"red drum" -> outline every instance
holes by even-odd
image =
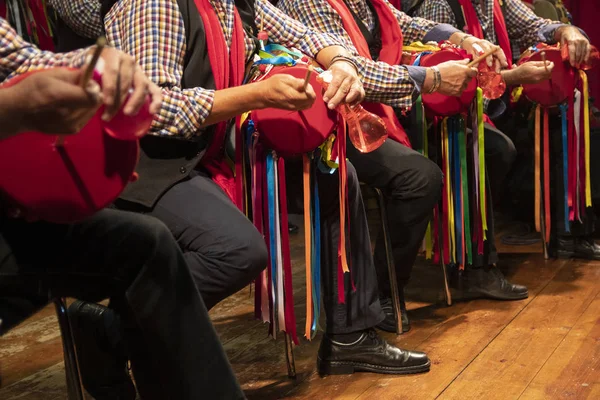
[[[150,127],[153,118],[149,111],[150,97],[137,116],[127,117],[120,112],[110,123],[102,122],[101,117],[104,107],[100,107],[96,114],[79,133],[72,135],[65,135],[63,145],[56,145],[58,136],[35,132],[23,133],[0,141],[0,191],[3,200],[9,208],[17,209],[26,218],[39,219],[55,223],[70,223],[88,217],[115,201],[128,183],[138,177],[134,171],[138,161],[139,151],[138,138],[147,132]],[[14,78],[2,85],[3,89],[15,85],[38,70]],[[100,84],[100,74],[95,74],[94,79]]]
[[[571,67],[568,60],[568,54],[561,50],[560,45],[548,45],[541,43],[523,53],[518,62],[518,66],[529,61],[542,61],[542,52],[544,52],[546,60],[554,63],[554,69],[550,80],[534,84],[523,84],[523,92],[528,99],[545,107],[551,107],[562,103],[572,96],[577,85],[579,77],[577,70]]]
[[[272,108],[257,110],[253,111],[251,116],[260,135],[260,140],[269,148],[274,150],[282,156],[299,155],[314,150],[324,142],[333,131],[337,123],[338,114],[336,110],[329,110],[323,99],[322,85],[317,82],[317,72],[311,74],[309,81],[316,93],[316,100],[311,108],[303,111],[290,111]],[[307,64],[298,64],[292,67],[282,66],[274,66],[264,78],[268,78],[274,74],[288,74],[301,79],[305,78],[307,71]]]
[[[423,104],[428,115],[432,116],[450,116],[459,114],[467,111],[476,94],[477,86],[477,80],[473,79],[460,97],[450,96],[444,95],[439,93],[427,94],[422,95]],[[412,58],[413,62],[419,57],[419,65],[423,67],[431,67],[447,61],[458,61],[463,60],[469,57],[466,52],[455,47],[444,45],[442,49],[436,52],[419,54],[413,54]]]

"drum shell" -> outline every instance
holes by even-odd
[[[271,108],[256,110],[252,111],[251,116],[259,133],[260,140],[270,149],[274,150],[282,156],[292,156],[312,151],[322,144],[334,130],[337,123],[338,111],[328,109],[327,105],[323,100],[323,89],[321,84],[317,82],[317,73],[312,73],[309,81],[316,93],[316,99],[311,108],[301,111],[293,111]],[[302,63],[292,67],[280,66],[273,67],[264,79],[267,79],[275,74],[288,74],[300,79],[305,79],[308,67]]]

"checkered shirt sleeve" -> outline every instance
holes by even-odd
[[[67,53],[57,54],[40,50],[33,45],[23,40],[9,24],[8,22],[0,18],[0,81],[31,71],[52,67],[66,66],[79,67],[83,65],[88,51],[85,49]]]
[[[412,95],[415,89],[415,85],[404,66],[394,66],[381,62],[375,62],[359,55],[350,38],[343,28],[342,19],[325,0],[280,0],[278,5],[283,12],[305,24],[319,31],[325,32],[337,38],[353,55],[357,60],[367,100],[375,102],[379,102],[400,108],[409,108],[412,103]]]
[[[259,28],[261,21],[264,17],[264,29],[268,32],[270,40],[286,47],[292,47],[299,50],[303,53],[314,58],[318,52],[324,48],[337,45],[346,46],[339,39],[331,35],[325,30],[315,30],[313,26],[301,20],[293,19],[292,15],[283,12],[279,9],[271,4],[268,0],[256,0],[256,23]]]
[[[150,133],[155,135],[178,136],[189,138],[200,133],[200,127],[211,112],[214,99],[214,91],[201,88],[182,89],[181,84],[186,47],[184,25],[176,0],[120,0],[105,17],[106,34],[108,42],[115,47],[133,56],[150,79],[163,89],[163,100],[161,109],[155,117]]]
[[[80,35],[88,38],[95,39],[103,34],[103,24],[101,20],[101,11],[100,13],[101,4],[99,0],[49,0],[48,2],[55,10],[66,24],[72,29]]]
[[[526,6],[519,0],[506,0],[505,20],[509,36],[511,43],[521,49],[532,46],[545,39],[542,29],[554,23],[554,22],[536,16],[533,11]],[[457,27],[457,23],[451,8],[446,0],[425,0],[416,13],[419,17],[432,20],[441,23],[446,23],[454,26],[460,29],[465,27]],[[486,31],[486,39],[493,43],[497,43],[497,38],[492,23]],[[487,0],[486,11],[487,19],[491,21],[493,6],[492,0]],[[480,11],[481,9],[477,3],[475,7],[481,19]]]

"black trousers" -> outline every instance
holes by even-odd
[[[405,285],[409,278],[435,204],[439,201],[442,185],[442,173],[436,164],[419,153],[391,140],[387,140],[380,148],[370,153],[361,153],[348,141],[348,158],[355,165],[359,180],[370,186],[378,188],[385,194],[389,228],[397,276],[399,285]],[[384,234],[380,229],[374,252],[374,259],[381,295],[387,297],[391,294],[385,251]]]
[[[6,330],[23,316],[14,307],[24,303],[13,301],[14,297],[32,299],[40,305],[48,299],[48,290],[55,296],[70,296],[89,301],[96,301],[110,297],[115,310],[122,318],[126,345],[131,351],[131,357],[139,390],[145,399],[245,398],[234,376],[184,258],[168,229],[154,218],[113,210],[105,210],[82,222],[70,225],[59,225],[8,220],[0,221],[0,316],[3,320],[2,330]]]
[[[171,231],[180,247],[194,279],[208,309],[251,283],[267,265],[268,255],[264,239],[254,227],[251,221],[242,213],[222,190],[207,174],[195,170],[189,178],[175,185],[164,194],[153,209],[145,212],[163,221]],[[121,208],[138,211],[144,211],[130,203],[120,201],[116,204]]]
[[[339,218],[339,198],[338,194],[339,180],[339,173],[329,174],[316,172],[321,210],[321,251],[323,302],[327,322],[326,327],[327,333],[338,334],[354,332],[374,327],[385,318],[379,302],[377,274],[374,267],[366,215],[357,174],[352,164],[347,161],[347,188],[349,225],[346,232],[348,262],[350,266],[352,279],[357,291],[351,290],[350,274],[346,274],[345,304],[339,304],[337,288],[338,248],[340,227]],[[300,162],[288,161],[286,165],[286,175],[290,212],[300,212],[300,206],[297,200],[302,198],[302,166]]]

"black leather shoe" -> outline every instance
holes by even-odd
[[[377,325],[377,328],[387,332],[396,333],[396,318],[391,298],[380,298],[381,307],[385,315],[385,319]],[[403,294],[400,298],[400,303],[402,326],[402,333],[408,332],[411,328],[409,320]]]
[[[318,353],[317,366],[319,374],[328,375],[351,374],[355,372],[370,372],[386,374],[409,374],[425,372],[429,371],[431,363],[425,353],[404,350],[391,345],[378,335],[374,329],[368,329],[355,342],[348,344],[333,341],[326,334],[322,339]]]
[[[589,237],[581,237],[575,238],[566,236],[568,237],[559,237],[557,241],[556,256],[559,258],[573,258],[593,260],[600,260],[600,246],[596,244],[593,238]]]
[[[528,289],[524,286],[510,283],[497,267],[491,266],[490,267],[474,268],[469,268],[464,271],[462,279],[462,289],[466,297],[471,298],[487,298],[497,300],[521,300],[528,297]]]
[[[105,318],[111,316],[106,314],[113,311],[98,304],[75,301],[68,309],[69,316],[73,332],[79,366],[82,378],[82,382],[87,392],[97,400],[134,400],[136,396],[136,391],[127,369],[127,357],[121,352],[115,350],[108,340]]]

